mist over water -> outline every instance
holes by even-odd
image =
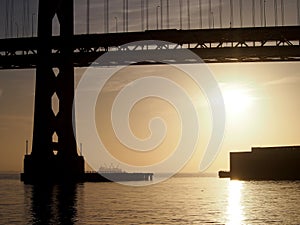
[[[269,181],[231,181],[227,179],[221,179],[214,177],[182,177],[172,178],[164,182],[149,186],[139,187],[126,186],[113,183],[86,183],[69,186],[63,186],[59,185],[51,187],[25,185],[19,181],[17,176],[1,176],[0,183],[0,224],[179,224],[290,224],[300,224],[299,206],[300,192],[300,182],[283,181],[279,182]]]

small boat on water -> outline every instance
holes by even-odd
[[[218,172],[219,178],[230,178],[230,171],[220,171]]]

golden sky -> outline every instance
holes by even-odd
[[[300,63],[294,62],[283,63],[208,64],[217,81],[224,96],[226,111],[226,129],[220,153],[207,171],[211,172],[229,168],[229,151],[248,150],[253,146],[295,145],[299,145],[300,105],[298,99],[300,95]],[[34,70],[1,70],[0,78],[0,171],[21,171],[23,158],[25,151],[25,140],[28,139],[31,146],[33,120]],[[115,140],[112,134],[106,112],[113,97],[124,83],[136,78],[137,74],[146,73],[152,69],[143,69],[138,72],[122,71],[110,81],[98,99],[96,111],[99,136],[103,137],[105,143],[113,146],[115,155],[128,162],[136,164],[150,163],[168,156],[172,150],[180,133],[177,114],[172,106],[161,99],[155,98],[149,98],[137,103],[130,114],[130,126],[134,134],[141,138],[149,137],[148,121],[156,115],[164,118],[167,128],[166,140],[154,151],[149,152],[146,159],[129,151],[122,155],[121,144]],[[198,112],[201,135],[195,153],[183,171],[188,172],[197,172],[210,132],[210,116],[205,105],[205,100],[201,91],[197,91],[191,82],[180,77],[173,68],[159,69],[168,77],[178,81],[189,93]],[[83,72],[78,69],[77,78]]]

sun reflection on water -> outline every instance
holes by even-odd
[[[227,206],[228,223],[226,224],[235,225],[242,224],[244,217],[243,207],[241,203],[241,190],[243,189],[243,185],[242,181],[230,181],[229,185],[228,194],[228,208]]]

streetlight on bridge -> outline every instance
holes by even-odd
[[[15,22],[16,30],[16,36],[18,39],[19,35],[19,27],[17,22]]]
[[[180,16],[180,30],[182,30],[182,0],[179,0],[179,4]]]
[[[159,27],[158,13],[158,11],[160,7],[159,5],[157,6],[156,7],[156,27],[157,31],[159,28],[158,25]]]
[[[266,0],[264,0],[264,25],[266,28]]]
[[[213,30],[214,28],[214,15],[213,11],[211,11],[212,25]]]
[[[30,22],[32,22],[31,26],[32,32],[32,38],[34,35],[34,17],[37,15],[34,13],[32,13],[32,19],[31,17],[32,21]]]
[[[116,33],[118,32],[118,17],[115,16],[114,19],[115,19],[115,23]]]

